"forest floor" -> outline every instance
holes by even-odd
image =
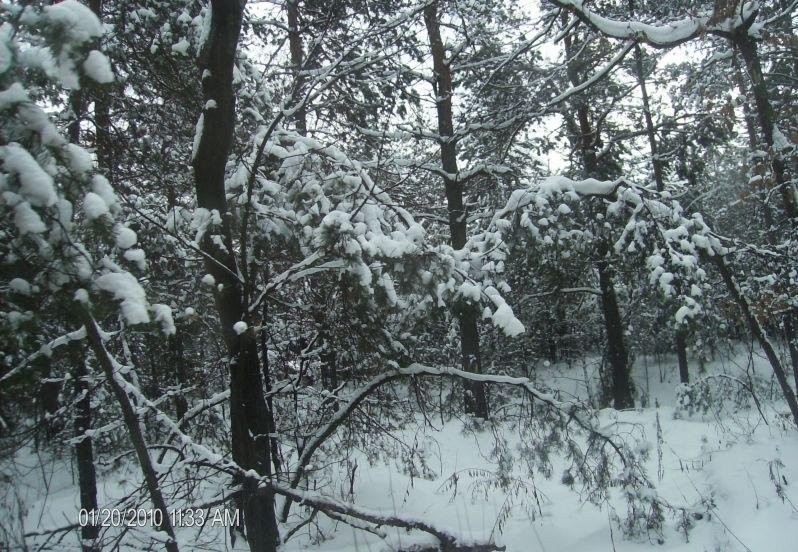
[[[678,373],[673,359],[637,359],[634,378],[639,389],[648,389],[648,408],[618,412],[607,408],[600,413],[602,423],[620,430],[649,448],[648,473],[660,496],[672,505],[704,513],[686,536],[679,527],[680,517],[665,513],[664,543],[659,544],[655,535],[627,538],[611,520],[611,508],[581,501],[577,486],[573,490],[561,482],[565,459],[553,457],[552,478],[530,477],[523,462],[517,460],[505,470],[513,481],[508,490],[496,487],[487,473],[498,469],[491,455],[497,434],[515,451],[520,437],[510,430],[485,429],[474,432],[457,420],[439,424],[422,424],[400,436],[409,442],[419,443],[429,451],[428,466],[436,476],[433,480],[405,475],[400,461],[369,464],[367,457],[353,453],[358,465],[351,498],[361,507],[419,517],[467,538],[483,538],[490,535],[509,552],[630,552],[643,550],[793,552],[798,542],[798,434],[785,415],[785,405],[760,397],[759,403],[715,413],[687,415],[677,408]],[[25,531],[34,531],[76,523],[77,499],[69,462],[48,462],[30,452],[26,458],[17,457],[14,480],[14,501],[25,506]],[[383,552],[393,545],[431,544],[425,536],[388,529],[388,541],[318,515],[317,522],[291,540],[284,550],[317,550],[327,552]],[[586,399],[585,374],[595,373],[595,358],[569,367],[559,364],[537,368],[539,380]],[[724,374],[736,377],[755,372],[765,385],[771,372],[765,360],[754,351],[737,348],[734,354],[707,364],[705,375]],[[206,528],[182,528],[179,533],[182,550],[245,550],[241,540],[233,549],[223,528]],[[118,497],[129,491],[137,478],[135,466],[103,473],[99,491],[103,497]],[[614,490],[609,502],[623,519],[627,509],[620,490]],[[74,530],[54,550],[79,549]],[[346,492],[349,487],[343,467],[338,492]],[[446,480],[457,473],[456,491]],[[8,492],[3,509],[10,508]]]

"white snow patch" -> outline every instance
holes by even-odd
[[[125,227],[119,226],[116,231],[116,245],[121,249],[128,249],[134,246],[137,242],[137,237],[136,233],[132,229]]]
[[[0,147],[0,156],[3,160],[4,169],[18,176],[20,183],[19,193],[34,206],[51,206],[55,203],[57,198],[52,177],[46,173],[29,152],[17,143],[11,143],[6,146]]]
[[[86,75],[93,80],[102,84],[113,82],[114,76],[109,60],[103,53],[97,50],[91,50],[83,64],[83,68]]]
[[[124,317],[128,324],[132,325],[150,322],[146,294],[136,278],[128,272],[110,272],[96,278],[95,283],[98,288],[113,295],[115,299],[121,301],[120,306]]]
[[[90,220],[94,220],[103,216],[109,213],[108,203],[99,195],[93,192],[89,192],[84,196],[83,207],[83,211]]]

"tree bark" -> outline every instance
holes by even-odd
[[[302,69],[304,58],[302,35],[299,30],[299,0],[288,0],[286,4],[288,28],[289,29],[288,36],[291,61],[295,81],[294,88],[293,101],[300,101],[302,96],[302,84],[303,80],[300,75]],[[307,135],[307,112],[304,105],[294,113],[297,132],[303,135]]]
[[[625,345],[624,329],[611,272],[611,268],[607,259],[609,252],[606,247],[600,247],[600,252],[601,257],[597,264],[601,294],[601,301],[607,339],[607,355],[611,370],[611,389],[614,409],[620,410],[633,407],[634,403],[631,392],[631,383],[627,363],[628,357]]]
[[[749,326],[751,332],[764,351],[772,368],[791,413],[794,422],[798,427],[798,400],[790,385],[778,354],[766,333],[760,321],[757,317],[748,299],[743,295],[731,270],[723,257],[713,256],[711,258],[718,270],[732,298],[737,305]]]
[[[88,375],[83,354],[78,341],[69,345],[69,353],[73,368],[76,403],[76,413],[74,423],[74,433],[76,438],[81,439],[75,446],[76,463],[78,478],[81,510],[94,511],[98,510],[96,474],[94,462],[92,438],[85,434],[92,426],[92,417],[90,388],[86,379]],[[99,532],[99,526],[88,524],[81,527],[81,545],[83,552],[98,552],[99,548],[96,542]]]
[[[602,310],[607,340],[607,355],[610,366],[611,379],[610,386],[614,408],[619,409],[630,408],[634,406],[631,389],[631,381],[626,348],[623,324],[613,280],[612,270],[608,259],[611,248],[607,241],[601,241],[598,245],[598,260],[596,264],[599,277]],[[578,145],[583,161],[585,177],[599,178],[599,167],[595,149],[596,145],[596,130],[592,128],[589,110],[583,99],[579,98],[577,106],[578,127],[580,135]],[[577,87],[583,82],[579,75],[570,35],[565,35],[564,40],[567,58],[567,73],[572,85]]]
[[[136,412],[126,391],[117,379],[124,377],[118,373],[106,349],[94,319],[88,312],[82,311],[82,320],[86,330],[89,343],[112,391],[122,411],[123,420],[128,432],[139,462],[145,480],[145,484],[153,506],[157,510],[161,510],[160,523],[156,528],[166,533],[168,537],[165,543],[166,552],[180,552],[177,543],[168,510],[160,488],[159,483]]]
[[[764,143],[771,149],[774,144],[774,130],[775,120],[774,113],[758,54],[757,41],[748,34],[747,29],[742,29],[733,35],[731,39],[743,58],[750,81],[755,103],[757,118]],[[794,228],[794,221],[798,215],[794,186],[786,174],[786,168],[779,152],[774,152],[772,159],[772,168],[775,181],[782,199],[782,209],[786,216],[793,221],[789,228]]]
[[[460,249],[465,246],[467,239],[467,230],[466,211],[463,195],[463,184],[457,180],[457,148],[454,136],[452,100],[453,88],[452,77],[441,35],[437,0],[425,6],[424,19],[428,35],[432,57],[435,80],[436,105],[441,162],[444,173],[443,179],[447,204],[451,246],[455,249]],[[463,370],[475,373],[482,373],[476,306],[464,305],[459,316],[459,330],[461,350],[461,361]],[[480,418],[488,418],[489,410],[485,387],[482,382],[466,382],[465,408],[468,413]]]
[[[679,374],[680,378],[680,383],[685,384],[689,384],[689,373],[686,346],[686,340],[685,329],[679,327],[676,332],[676,349],[678,361]]]
[[[233,90],[233,72],[238,41],[241,29],[244,3],[237,0],[212,0],[211,5],[211,26],[200,56],[204,106],[211,100],[216,101],[216,108],[204,110],[202,129],[193,162],[198,207],[219,211],[222,224],[208,231],[201,242],[206,269],[214,278],[217,284],[215,300],[229,357],[230,386],[231,444],[233,460],[245,470],[255,470],[259,475],[270,476],[269,409],[264,397],[263,382],[255,337],[251,330],[237,335],[232,326],[239,321],[246,321],[249,317],[232,241],[232,223],[226,206],[225,187],[225,168],[232,145],[235,120],[235,98]],[[276,552],[279,539],[272,493],[258,491],[257,480],[242,477],[239,504],[243,511],[247,537],[251,552]],[[223,244],[214,243],[211,232],[220,234]]]

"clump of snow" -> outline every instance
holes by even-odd
[[[190,47],[190,43],[184,38],[179,41],[171,46],[172,53],[182,55],[187,55],[189,47]]]
[[[46,226],[38,214],[33,210],[28,202],[22,201],[15,206],[15,213],[14,222],[18,229],[21,235],[29,233],[42,233],[46,231]]]
[[[205,274],[202,278],[201,280],[202,284],[209,286],[214,286],[216,282],[215,283],[215,278],[210,274]]]
[[[121,301],[120,305],[123,316],[128,324],[132,325],[150,322],[146,294],[136,278],[128,272],[113,272],[100,275],[94,282],[98,288],[113,295],[115,299]]]
[[[109,60],[103,53],[97,50],[91,50],[83,64],[83,68],[86,75],[93,80],[102,84],[113,82],[114,77]]]
[[[89,220],[95,220],[109,213],[109,206],[101,196],[93,192],[89,192],[84,196],[83,206],[83,210]]]
[[[124,256],[127,260],[136,264],[140,270],[146,270],[146,257],[145,252],[141,249],[135,248],[137,249],[129,249],[124,252]]]
[[[75,301],[85,304],[89,304],[89,295],[86,289],[81,288],[76,290],[73,297]]]
[[[13,278],[8,284],[9,289],[13,292],[23,295],[30,295],[32,291],[32,287],[29,282],[21,278]]]
[[[81,43],[87,42],[102,35],[103,29],[101,22],[90,8],[75,0],[65,0],[56,4],[44,7],[43,12],[44,20],[51,24],[61,27],[66,34],[71,40]]]
[[[125,227],[119,226],[116,231],[116,245],[121,249],[129,249],[134,246],[137,242],[137,237],[136,232],[129,228]]]
[[[26,90],[19,82],[15,82],[5,90],[0,91],[0,110],[3,110],[11,106],[25,102],[29,99]],[[3,62],[0,59],[0,68]],[[0,70],[0,74],[2,74],[3,70]]]
[[[525,328],[523,325],[515,316],[510,306],[505,303],[498,307],[492,316],[493,323],[503,331],[508,337],[514,337],[525,332]]]
[[[236,334],[239,335],[243,334],[248,329],[248,325],[244,322],[242,321],[238,321],[233,325],[233,329]]]
[[[103,175],[95,174],[92,178],[92,191],[102,198],[111,212],[117,212],[119,209],[118,201],[115,193],[112,187],[108,181]]]
[[[197,155],[204,127],[204,114],[200,114],[195,129],[195,133],[192,146],[192,154],[191,159],[194,160]]]
[[[65,146],[71,168],[76,172],[80,174],[84,174],[90,171],[93,166],[93,160],[91,154],[79,145],[70,143]]]
[[[0,157],[3,161],[3,166],[5,170],[18,176],[20,183],[19,193],[34,206],[52,206],[56,201],[57,197],[55,191],[52,177],[44,171],[37,161],[31,156],[29,152],[17,143],[11,143],[6,146],[0,147]]]
[[[151,306],[151,309],[154,315],[155,320],[161,324],[161,329],[165,335],[173,335],[176,333],[176,329],[172,314],[172,309],[167,305],[158,303]]]

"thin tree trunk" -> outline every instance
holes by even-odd
[[[633,407],[634,403],[631,393],[631,382],[627,364],[628,358],[625,343],[623,323],[611,274],[611,268],[607,260],[608,250],[603,247],[600,253],[602,257],[597,263],[601,295],[601,301],[607,339],[607,354],[612,375],[611,389],[614,408],[619,410]]]
[[[425,6],[424,19],[428,35],[434,68],[436,104],[442,168],[445,174],[443,178],[447,203],[451,245],[455,249],[463,248],[467,240],[467,225],[462,183],[457,180],[458,171],[456,141],[454,137],[452,101],[453,88],[452,77],[441,35],[437,0]],[[481,373],[481,361],[476,307],[465,305],[459,316],[459,330],[461,349],[461,361],[463,370],[475,373]],[[480,382],[466,382],[465,410],[476,417],[487,418],[489,413],[488,403],[484,384]]]
[[[89,343],[122,411],[123,420],[129,434],[141,468],[143,473],[147,490],[154,508],[162,513],[159,517],[161,523],[157,525],[157,529],[166,533],[169,538],[165,542],[166,552],[178,552],[179,550],[168,510],[160,488],[158,479],[139,423],[139,419],[127,393],[117,378],[124,377],[118,374],[101,338],[96,323],[88,312],[82,311],[82,316]]]
[[[794,422],[798,427],[798,400],[790,385],[778,354],[766,333],[760,321],[757,317],[750,303],[741,291],[731,270],[723,257],[713,256],[711,258],[718,270],[732,298],[737,305],[746,320],[753,335],[764,351],[773,370],[782,391],[783,396],[789,407]]]
[[[628,365],[628,355],[626,349],[623,324],[613,280],[612,271],[608,258],[611,247],[607,242],[601,242],[598,247],[598,255],[597,268],[601,293],[602,310],[607,340],[607,354],[610,367],[611,378],[610,387],[614,407],[619,410],[635,406],[632,397],[630,371]],[[578,99],[577,110],[578,125],[580,134],[578,146],[582,155],[585,177],[599,177],[599,168],[595,150],[596,132],[591,126],[589,109],[582,99]],[[567,71],[572,86],[579,86],[582,82],[577,69],[570,35],[565,35],[564,40],[568,60]]]
[[[302,36],[299,30],[299,0],[288,0],[286,4],[288,28],[289,29],[288,36],[292,68],[294,72],[295,83],[294,84],[294,101],[300,101],[302,97],[302,84],[303,80],[299,74],[302,69],[304,56]],[[303,135],[307,134],[307,112],[304,105],[296,111],[294,115],[297,131]]]
[[[243,3],[236,0],[212,0],[211,26],[200,56],[200,70],[202,75],[203,105],[212,99],[218,107],[205,110],[193,165],[198,207],[219,211],[223,223],[217,228],[225,247],[218,246],[208,231],[200,245],[206,256],[205,267],[219,285],[215,294],[216,305],[230,361],[230,386],[231,444],[233,460],[244,470],[254,470],[262,476],[271,476],[269,408],[264,396],[263,382],[255,336],[250,330],[239,335],[232,329],[235,323],[249,318],[233,246],[230,215],[227,210],[225,191],[225,168],[232,145],[235,120],[235,99],[232,82],[236,51],[242,23]],[[258,482],[250,477],[237,481],[241,486],[239,504],[243,511],[248,543],[252,552],[275,552],[279,541],[273,495],[270,491],[258,493]]]
[[[78,474],[80,501],[80,508],[89,512],[98,510],[96,473],[94,462],[92,438],[85,433],[92,427],[92,416],[90,387],[86,379],[88,375],[85,362],[79,342],[72,342],[69,353],[72,362],[76,401],[76,413],[74,423],[74,433],[76,438],[80,439],[75,446],[76,463]],[[81,545],[83,552],[98,552],[99,548],[96,542],[100,529],[98,525],[87,524],[81,527]]]
[[[685,329],[679,328],[676,332],[676,349],[678,361],[679,374],[681,383],[685,384],[689,384],[689,372],[687,356]]]
[[[180,391],[174,395],[174,403],[176,416],[178,420],[182,420],[188,410],[188,402],[184,394],[183,389],[188,383],[188,377],[187,362],[184,351],[183,342],[183,332],[181,328],[177,326],[175,334],[169,337],[168,346],[171,353],[174,366],[174,371],[175,381],[180,388]],[[181,424],[181,429],[185,430],[185,424]]]
[[[658,191],[664,191],[664,180],[661,160],[659,159],[656,132],[650,107],[650,103],[644,71],[643,64],[643,54],[642,49],[639,44],[634,47],[635,67],[636,75],[641,92],[643,107],[643,112],[649,144],[656,187]]]
[[[748,34],[747,32],[739,32],[732,37],[732,41],[739,51],[744,61],[751,84],[761,134],[766,145],[771,149],[774,144],[774,128],[775,122],[774,113],[758,54],[757,41]],[[786,174],[786,168],[779,152],[775,152],[771,161],[775,182],[782,198],[782,208],[786,216],[794,221],[798,215],[794,186]],[[794,223],[788,227],[794,229]]]

